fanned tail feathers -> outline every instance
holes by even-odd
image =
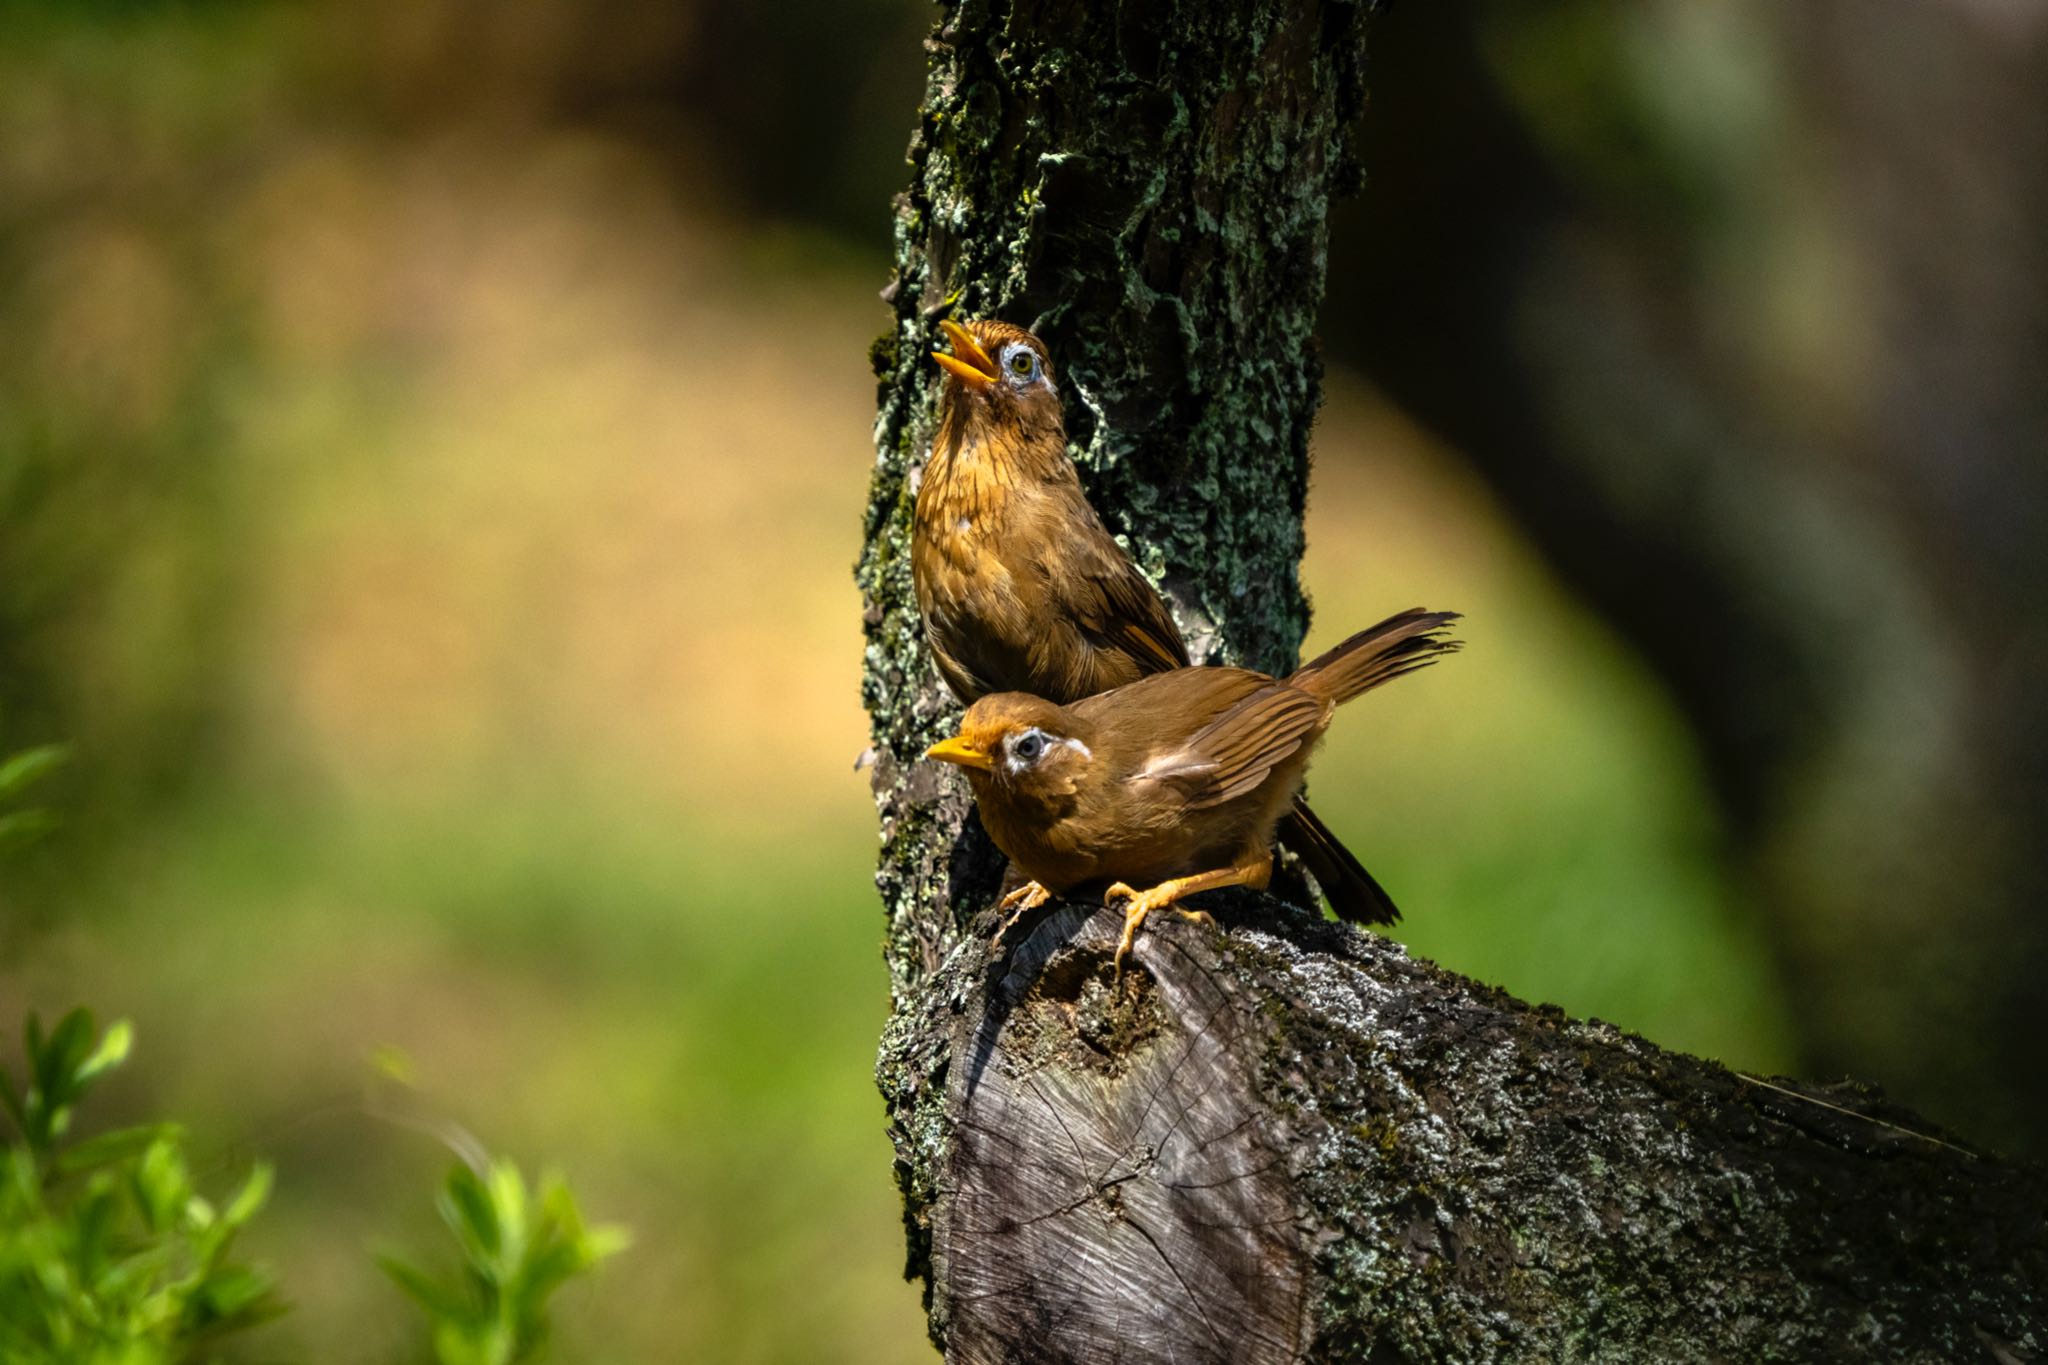
[[[1418,608],[1397,614],[1346,639],[1288,677],[1288,683],[1332,704],[1342,704],[1373,688],[1428,665],[1459,648],[1461,643],[1441,634],[1460,615],[1455,612],[1432,612]]]

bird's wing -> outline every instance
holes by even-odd
[[[1142,673],[1162,672],[1188,665],[1189,659],[1183,637],[1159,594],[1091,514],[1085,531],[1072,537],[1059,560],[1061,579],[1054,586],[1066,596],[1070,615],[1087,635],[1128,656]]]
[[[935,665],[952,693],[964,704],[970,704],[980,697],[1002,689],[963,659],[947,649],[944,642],[951,637],[944,622],[934,622],[928,614],[926,622],[925,639]]]
[[[1132,776],[1133,780],[1157,782],[1178,790],[1189,810],[1219,805],[1256,789],[1277,766],[1314,739],[1322,727],[1329,708],[1314,696],[1274,681],[1242,698],[1172,751],[1158,755]]]
[[[953,694],[965,705],[986,694],[1006,690],[1005,680],[1021,676],[1022,661],[1001,652],[1005,640],[1000,632],[975,628],[978,623],[955,614],[963,594],[958,586],[958,577],[942,566],[933,573],[945,584],[946,590],[922,593],[919,601],[924,638],[935,665]]]

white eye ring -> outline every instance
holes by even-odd
[[[1022,386],[1035,382],[1041,375],[1041,365],[1038,355],[1031,347],[1021,342],[1013,342],[1002,352],[1002,364],[1007,376],[1013,383]]]

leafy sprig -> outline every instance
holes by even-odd
[[[547,1339],[549,1300],[557,1289],[625,1247],[628,1234],[614,1226],[587,1227],[567,1186],[558,1175],[546,1174],[532,1190],[512,1162],[492,1160],[480,1171],[460,1162],[447,1174],[436,1204],[459,1249],[462,1263],[451,1273],[436,1277],[406,1258],[388,1254],[378,1258],[386,1271],[430,1318],[433,1349],[439,1365],[510,1365],[530,1359]]]
[[[34,1013],[24,1027],[25,1066],[19,1079],[0,1066],[0,1106],[15,1134],[0,1158],[0,1358],[23,1365],[180,1365],[207,1360],[222,1337],[272,1317],[283,1309],[268,1273],[233,1259],[234,1239],[263,1206],[272,1184],[269,1167],[257,1165],[222,1206],[200,1194],[185,1156],[183,1132],[173,1124],[147,1124],[112,1131],[78,1142],[66,1141],[75,1108],[101,1078],[127,1061],[133,1032],[125,1020],[99,1032],[90,1013],[79,1008],[46,1034]]]

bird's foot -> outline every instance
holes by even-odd
[[[1177,904],[1177,899],[1189,890],[1177,881],[1169,881],[1140,892],[1121,881],[1113,885],[1105,893],[1104,904],[1115,909],[1117,901],[1124,901],[1125,922],[1113,962],[1114,975],[1120,980],[1122,962],[1132,949],[1137,934],[1152,911],[1170,908],[1186,919],[1212,927],[1215,922],[1207,912],[1185,908]]]
[[[1017,887],[998,902],[998,909],[1012,911],[999,928],[991,943],[991,949],[999,949],[1008,931],[1025,915],[1049,902],[1053,894],[1035,879]]]

